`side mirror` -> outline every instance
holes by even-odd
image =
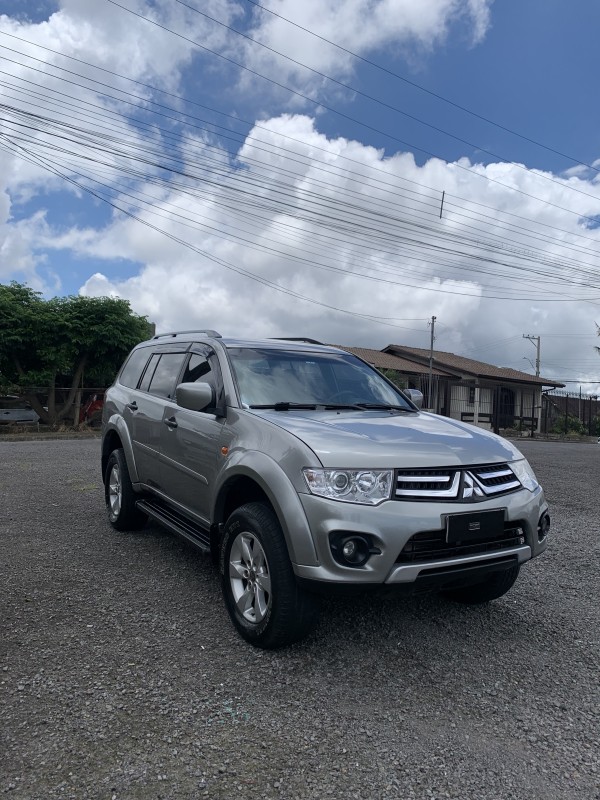
[[[423,400],[423,395],[421,391],[414,389],[405,389],[404,392],[414,404],[420,409],[422,408]]]
[[[207,383],[200,382],[198,383],[182,383],[177,385],[175,394],[177,404],[183,408],[195,411],[203,411],[210,406],[214,406],[214,397],[213,388]]]

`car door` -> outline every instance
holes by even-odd
[[[176,384],[186,356],[186,351],[173,352],[166,350],[158,350],[152,354],[134,397],[126,411],[130,417],[129,421],[139,480],[150,487],[162,491],[162,432],[165,406],[174,395]]]
[[[172,400],[165,405],[162,429],[162,487],[167,496],[180,507],[208,524],[210,516],[210,500],[218,466],[221,436],[225,419],[222,413],[216,413],[222,391],[222,382],[217,357],[209,346],[195,345],[186,363],[181,382],[206,382],[213,388],[214,405],[203,411],[195,411],[181,408]]]

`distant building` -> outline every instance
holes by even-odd
[[[430,402],[430,411],[497,431],[514,428],[538,433],[541,429],[542,411],[542,391],[565,386],[558,382],[509,368],[500,367],[449,353],[434,350],[432,364],[430,370],[430,350],[391,344],[381,351],[357,347],[344,347],[380,370],[394,370],[406,387],[419,389],[424,394],[424,407]]]

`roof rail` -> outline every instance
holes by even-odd
[[[303,337],[270,337],[271,340],[291,341],[300,342],[318,345],[323,345],[324,343],[320,341],[311,338]]]
[[[153,339],[157,339],[165,337],[176,337],[177,335],[188,334],[199,334],[213,338],[222,338],[221,334],[214,330],[208,329],[204,330],[190,330],[170,332],[158,334],[152,337]]]

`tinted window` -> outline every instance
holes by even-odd
[[[149,386],[160,357],[160,354],[154,354],[151,359],[143,375],[139,388],[142,391],[149,391]]]
[[[211,367],[207,357],[193,353],[190,358],[183,375],[182,382],[205,382],[213,384]]]
[[[141,348],[141,349],[133,351],[126,363],[119,377],[119,382],[124,385],[131,388],[137,387],[141,375],[150,355],[150,348]]]
[[[214,366],[206,355],[202,355],[197,353],[192,353],[186,366],[181,380],[184,383],[205,383],[212,387],[213,391],[213,403],[204,410],[212,412],[216,409],[219,381]]]
[[[160,356],[160,358],[152,376],[148,389],[150,393],[161,397],[170,398],[174,395],[175,385],[185,357],[185,353],[168,353]]]

